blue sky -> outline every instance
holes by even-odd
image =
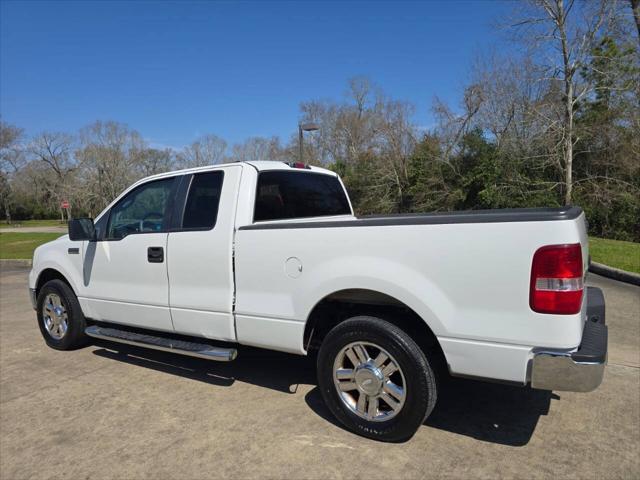
[[[181,147],[205,133],[214,133],[233,143],[250,136],[280,136],[286,141],[296,130],[300,101],[324,98],[342,99],[349,77],[367,75],[392,97],[412,101],[417,107],[415,122],[426,127],[431,124],[430,105],[434,95],[455,104],[469,76],[469,64],[480,52],[502,47],[494,22],[509,12],[513,4],[497,1],[351,2],[330,1],[318,2],[156,2],[2,1],[0,8],[0,113],[3,120],[24,128],[29,135],[44,130],[72,132],[96,120],[118,120],[136,129],[152,144]]]

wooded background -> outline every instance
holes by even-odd
[[[319,123],[319,131],[305,135],[304,162],[331,168],[343,176],[358,214],[417,212],[469,209],[579,205],[586,210],[591,235],[640,242],[640,0],[600,1],[535,0],[516,4],[512,17],[500,20],[499,31],[519,47],[514,54],[490,53],[480,56],[469,68],[469,79],[457,105],[449,105],[434,96],[432,107],[435,123],[427,127],[417,125],[413,105],[382,91],[367,77],[355,77],[348,81],[345,97],[340,100],[312,100],[301,102],[299,121]],[[76,132],[45,131],[28,137],[23,129],[3,119],[0,126],[0,200],[6,221],[60,217],[60,201],[69,200],[73,216],[96,215],[127,186],[141,177],[178,168],[248,160],[296,161],[299,157],[297,132],[288,139],[254,137],[230,146],[216,134],[208,134],[182,149],[152,149],[137,130],[116,121],[98,121]]]

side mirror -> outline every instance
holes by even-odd
[[[96,239],[96,235],[94,223],[91,218],[79,218],[75,219],[71,219],[68,224],[69,239],[76,241],[84,241],[82,240],[95,241]]]

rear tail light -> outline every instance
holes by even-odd
[[[583,269],[581,244],[570,244],[568,245],[554,245],[542,247],[536,251],[533,258],[530,288],[530,308],[538,313],[559,314],[577,314],[581,309],[583,290]]]

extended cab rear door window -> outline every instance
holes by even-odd
[[[343,187],[336,176],[318,173],[290,171],[265,171],[259,173],[258,180],[254,213],[254,221],[276,220],[325,216],[348,215],[352,213]]]
[[[216,223],[224,173],[220,171],[209,172],[196,174],[192,177],[185,205],[182,221],[181,230],[209,230],[213,228]]]

